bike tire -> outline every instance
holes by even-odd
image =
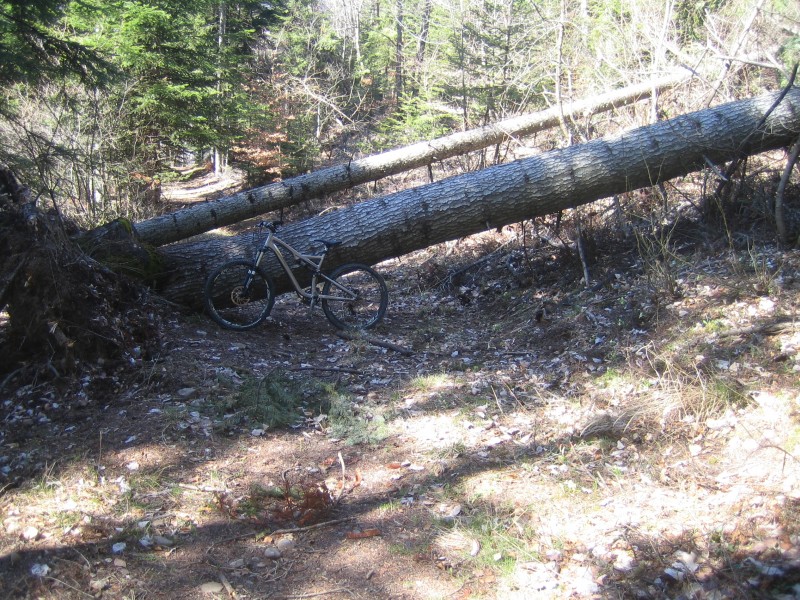
[[[388,291],[385,281],[381,275],[366,265],[351,263],[340,266],[329,275],[330,279],[356,293],[357,297],[354,301],[344,297],[344,293],[328,280],[323,287],[323,295],[328,296],[343,295],[341,300],[323,299],[321,303],[324,313],[331,324],[340,329],[347,330],[358,330],[372,328],[382,320],[385,315],[388,304]]]
[[[206,281],[204,288],[204,305],[211,318],[224,328],[240,331],[252,329],[261,323],[269,316],[275,302],[275,287],[271,278],[259,267],[254,266],[252,262],[242,259],[224,263],[211,272]],[[245,290],[249,274],[251,274],[249,287]]]

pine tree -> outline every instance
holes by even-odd
[[[1,0],[0,5],[0,84],[15,82],[35,82],[44,79],[76,74],[87,82],[100,80],[107,72],[110,66],[99,55],[80,43],[65,36],[54,27],[63,15],[63,3],[57,0]]]

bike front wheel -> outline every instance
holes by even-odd
[[[338,268],[331,273],[323,288],[323,296],[327,297],[320,302],[328,320],[336,327],[342,329],[368,329],[376,325],[385,315],[388,304],[388,292],[386,284],[382,276],[368,266],[360,264],[346,264]]]
[[[252,329],[265,320],[271,312],[275,299],[275,290],[273,281],[263,270],[246,260],[235,260],[223,264],[211,272],[205,283],[204,292],[204,304],[211,318],[224,328],[242,331]]]

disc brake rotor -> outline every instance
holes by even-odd
[[[236,286],[231,292],[231,299],[234,304],[238,306],[241,306],[249,303],[250,301],[249,297],[244,293],[244,286]]]

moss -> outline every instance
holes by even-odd
[[[88,232],[76,239],[80,248],[88,255],[116,273],[126,275],[147,283],[157,283],[162,278],[164,270],[164,262],[156,247],[139,241],[136,237],[132,222],[125,218],[119,218],[99,228]]]
[[[119,218],[114,221],[120,226],[127,232],[129,236],[134,237],[133,228],[133,224],[129,219],[122,217]]]

